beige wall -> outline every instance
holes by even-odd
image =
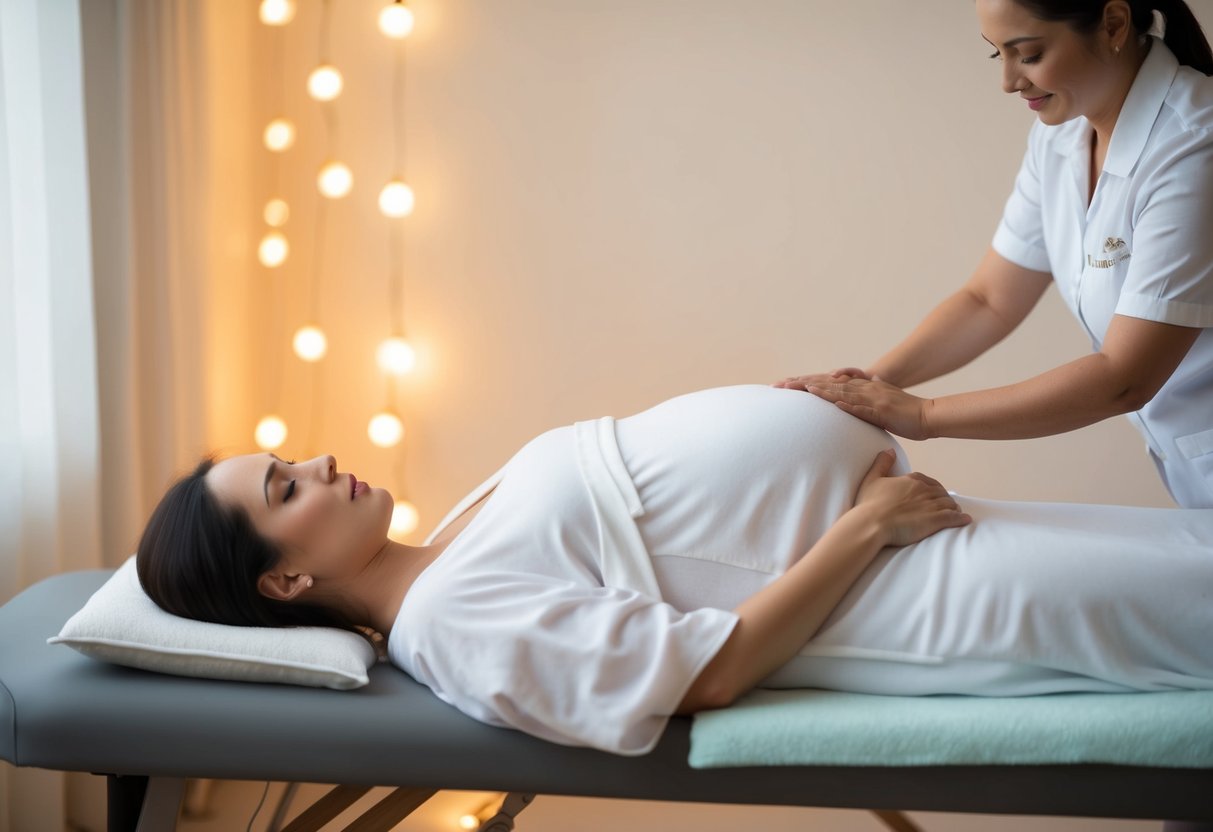
[[[599,414],[624,415],[686,390],[870,362],[966,276],[988,244],[1019,163],[1032,113],[1002,91],[969,2],[886,0],[845,3],[713,0],[534,0],[505,3],[410,0],[419,24],[406,47],[406,171],[419,203],[405,227],[406,323],[424,358],[418,372],[400,386],[408,437],[404,481],[428,529],[454,501],[533,435],[551,426]],[[317,59],[319,4],[305,4],[286,31],[251,24],[251,59],[242,35],[218,42],[221,62],[253,61],[245,120],[232,117],[216,145],[253,154],[238,188],[215,171],[219,187],[252,190],[254,205],[221,203],[228,261],[215,280],[229,307],[250,319],[217,340],[248,339],[248,367],[231,371],[244,398],[223,387],[226,405],[211,416],[213,443],[229,451],[245,448],[256,415],[274,406],[292,422],[291,455],[333,450],[342,466],[375,483],[392,484],[401,457],[369,445],[364,425],[387,396],[372,351],[387,329],[389,222],[376,209],[377,190],[392,172],[391,80],[394,45],[374,29],[379,0],[342,0],[334,9],[330,57],[345,72],[346,92],[336,105],[339,155],[354,168],[355,191],[326,210],[327,233],[316,247],[314,174],[326,152],[321,108],[303,94],[303,78]],[[1166,505],[1168,501],[1127,422],[1116,420],[1068,436],[1013,444],[936,440],[909,448],[915,464],[961,492],[993,497]],[[970,368],[929,387],[942,392],[1009,382],[1084,353],[1090,346],[1053,291],[1021,331]],[[248,264],[260,233],[259,204],[277,190],[291,201],[292,260],[278,274]],[[290,332],[307,318],[314,251],[321,250],[321,322],[330,332],[330,357],[318,371],[286,353]],[[296,118],[301,138],[279,163],[256,144],[261,126],[279,109]],[[1196,13],[1213,29],[1213,1],[1199,0]],[[233,286],[247,286],[248,311],[232,300]]]

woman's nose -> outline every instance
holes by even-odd
[[[310,460],[308,464],[314,467],[318,475],[324,483],[329,483],[334,480],[336,472],[336,461],[334,455],[323,455]]]

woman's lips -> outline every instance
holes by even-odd
[[[1049,98],[1051,98],[1051,94],[1026,99],[1029,107],[1034,111],[1037,111],[1042,108]]]

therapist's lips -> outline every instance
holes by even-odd
[[[1051,94],[1033,98],[1027,98],[1026,100],[1030,108],[1034,111],[1040,110],[1051,96]]]

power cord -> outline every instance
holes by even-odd
[[[266,781],[261,797],[250,819],[246,828],[246,832],[251,832],[255,820],[265,802],[268,792],[270,784],[270,781]]]

